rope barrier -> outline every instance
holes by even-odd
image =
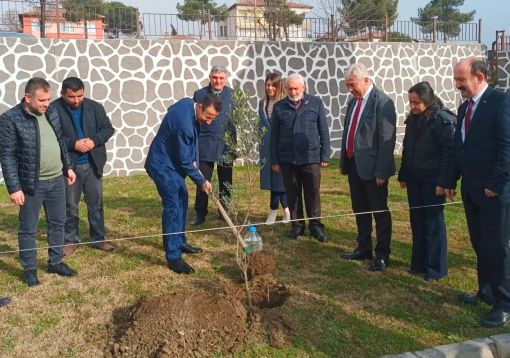
[[[227,226],[221,226],[223,227],[218,227],[192,230],[168,233],[164,234],[162,233],[151,235],[146,235],[131,237],[126,237],[114,239],[106,239],[101,242],[115,242],[128,241],[166,236],[186,234],[191,234],[215,231],[227,230],[231,230],[231,227]],[[354,213],[354,212],[321,216],[302,219],[297,219],[289,220],[288,222],[323,219],[340,218],[361,215],[374,214],[386,212],[392,212],[403,211],[403,209],[389,209],[385,210],[381,210]],[[74,245],[78,246],[81,245],[90,245],[94,243],[90,242],[81,242],[79,243],[67,244],[59,245],[38,247],[31,249],[21,249],[16,250],[0,251],[0,255],[13,254],[23,252],[41,250],[47,250],[47,249],[64,247]],[[405,210],[412,210],[443,206],[462,204],[462,201],[456,201],[454,202],[411,207],[406,207]],[[284,223],[282,221],[277,221],[273,224],[266,224],[265,222],[236,225],[233,226],[238,229],[250,226],[267,226]]]

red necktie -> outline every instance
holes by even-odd
[[[356,109],[355,110],[352,120],[348,135],[347,144],[347,152],[346,154],[348,159],[352,159],[353,156],[354,138],[361,108],[363,100],[363,98],[359,98],[357,101]]]
[[[471,98],[468,102],[468,104],[467,109],[465,113],[464,126],[464,135],[468,135],[467,134],[469,130],[471,121],[472,113],[472,109],[474,102]]]

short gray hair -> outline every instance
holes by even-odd
[[[298,73],[293,73],[289,75],[287,79],[287,83],[292,80],[296,80],[300,82],[301,84],[305,85],[305,81],[303,76]]]
[[[355,63],[348,67],[348,68],[345,74],[345,79],[350,78],[348,77],[365,78],[370,78],[370,75],[366,67],[361,63]]]
[[[221,65],[215,65],[211,67],[210,75],[211,75],[215,73],[224,73],[228,76],[229,72],[228,74],[227,68]]]

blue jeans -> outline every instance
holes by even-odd
[[[89,163],[85,164],[80,164],[76,166],[76,181],[72,186],[66,185],[66,194],[67,200],[66,211],[67,217],[65,225],[65,242],[75,244],[80,242],[79,233],[79,206],[82,192],[87,206],[89,228],[90,238],[92,242],[96,242],[104,240],[105,234],[103,201],[103,189],[102,176],[97,176]]]
[[[65,192],[64,176],[60,176],[53,179],[39,181],[33,196],[25,194],[25,203],[20,207],[19,216],[19,225],[18,238],[20,253],[20,261],[24,270],[32,270],[37,268],[37,261],[36,238],[41,205],[43,206],[47,222],[47,237],[49,249],[48,250],[48,265],[55,265],[63,261],[64,228],[66,215]]]
[[[162,222],[163,234],[179,232],[179,234],[167,235],[163,235],[163,242],[167,261],[181,258],[181,248],[182,244],[186,243],[186,238],[184,233],[185,229],[188,203],[188,194],[184,178],[175,173],[164,178],[156,178],[155,180],[158,192],[162,200],[163,209],[162,218]]]

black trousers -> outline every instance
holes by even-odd
[[[412,240],[413,244],[410,269],[422,273],[427,277],[438,279],[447,275],[447,238],[446,227],[444,219],[444,206],[439,204],[444,204],[445,200],[445,196],[437,196],[435,193],[436,183],[432,182],[411,182],[407,181],[407,188],[408,200],[410,208],[410,220],[412,231]],[[415,208],[428,205],[430,207]]]
[[[358,232],[357,240],[358,244],[357,249],[362,252],[372,252],[372,242],[371,238],[372,230],[372,214],[375,220],[377,241],[375,251],[376,256],[381,258],[388,259],[391,252],[390,246],[391,242],[392,226],[391,214],[388,210],[387,202],[388,194],[388,182],[381,186],[377,186],[375,179],[369,180],[364,180],[358,175],[355,163],[355,159],[348,160],[348,178],[350,190],[353,213],[360,213],[374,211],[384,211],[377,213],[360,214],[356,215],[356,221]]]
[[[510,249],[509,245],[510,233],[510,205],[507,203],[503,203],[499,197],[492,198],[484,197],[482,203],[479,202],[475,203],[468,194],[463,194],[463,200],[471,242],[477,257],[477,269],[479,289],[479,294],[483,297],[494,301],[495,308],[501,308],[510,313]]]
[[[232,164],[226,165],[221,165],[217,162],[217,174],[219,185],[219,196],[220,201],[225,208],[227,208],[231,198],[232,184],[232,174],[233,176]],[[195,210],[197,215],[206,216],[208,212],[208,195],[203,192],[202,189],[197,187],[195,203]],[[199,161],[199,168],[204,177],[209,181],[211,181],[215,162]]]
[[[304,219],[303,208],[301,199],[303,194],[305,203],[306,213],[308,218],[321,217],[320,194],[320,178],[321,180],[320,164],[295,165],[289,164],[281,164],[280,166],[292,220]],[[322,226],[320,219],[309,219],[309,227]],[[293,221],[291,226],[298,227],[304,227],[304,220],[300,221]]]

